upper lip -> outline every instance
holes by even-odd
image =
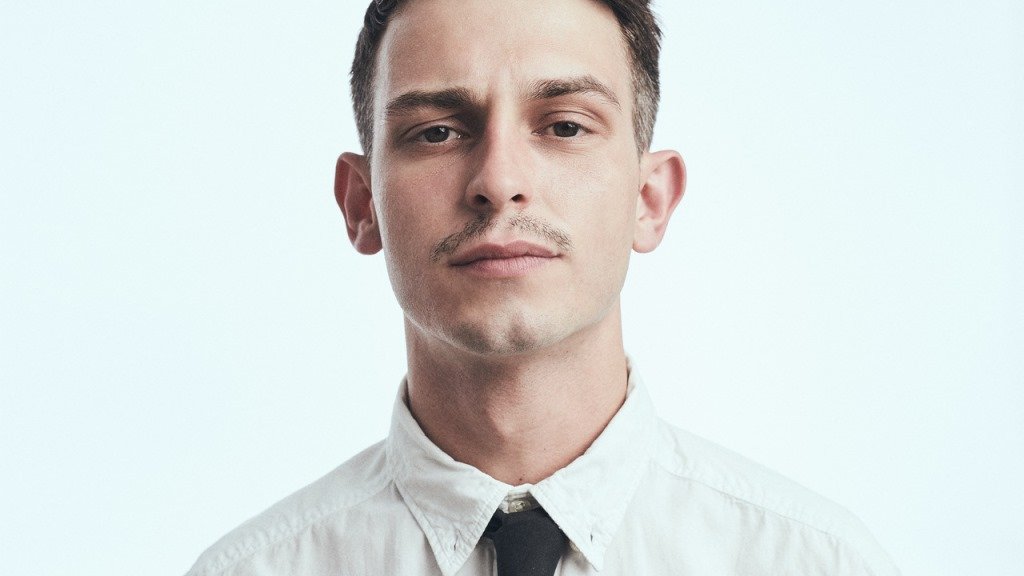
[[[454,266],[467,265],[479,260],[490,259],[503,259],[529,256],[550,258],[558,256],[557,252],[542,245],[520,240],[507,243],[485,243],[472,246],[466,249],[457,251],[450,260],[450,264]]]

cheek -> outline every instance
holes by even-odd
[[[409,262],[429,256],[434,244],[451,232],[445,228],[450,225],[450,208],[455,184],[453,170],[412,170],[407,168],[389,168],[381,173],[388,175],[378,180],[378,213],[385,252]]]
[[[581,243],[586,244],[588,253],[600,249],[605,259],[613,255],[606,251],[620,253],[631,249],[636,208],[638,169],[629,170],[629,160],[611,159],[606,157],[602,160],[583,159],[557,171],[558,179],[553,183],[557,193],[552,195],[559,204],[554,208],[567,222]],[[602,254],[592,254],[600,259]]]

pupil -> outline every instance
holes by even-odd
[[[425,135],[426,140],[431,143],[439,143],[448,139],[449,129],[445,127],[439,126],[428,129]]]
[[[580,128],[577,124],[570,122],[563,122],[555,125],[554,130],[556,136],[563,137],[571,137],[577,135]]]

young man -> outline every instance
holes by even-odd
[[[686,184],[683,160],[675,151],[649,152],[656,107],[659,32],[645,0],[404,0],[371,4],[353,63],[353,94],[364,155],[345,153],[338,161],[336,193],[354,248],[367,255],[382,251],[405,322],[409,369],[395,405],[390,437],[231,533],[202,556],[190,575],[401,575],[642,574],[889,575],[897,572],[860,523],[845,511],[783,478],[658,420],[622,348],[619,297],[631,251],[648,252],[658,245]]]

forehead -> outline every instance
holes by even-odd
[[[378,51],[375,109],[395,95],[414,90],[434,90],[458,86],[488,98],[510,91],[520,91],[535,81],[589,75],[610,86],[625,104],[632,87],[626,46],[616,18],[610,9],[595,0],[409,0],[390,21]]]

